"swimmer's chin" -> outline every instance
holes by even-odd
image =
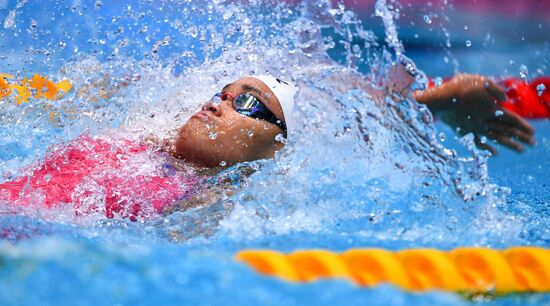
[[[197,136],[196,130],[190,129],[186,126],[188,129],[182,131],[176,140],[173,147],[173,151],[169,153],[176,158],[198,167],[216,167],[220,164],[218,155],[214,149],[206,146],[210,145],[208,140]]]

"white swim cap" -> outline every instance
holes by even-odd
[[[292,113],[295,102],[294,97],[298,89],[293,83],[282,80],[269,75],[260,75],[256,76],[249,76],[258,79],[264,83],[273,93],[277,98],[280,103],[282,109],[285,122],[287,129],[287,136],[295,128],[296,120]]]

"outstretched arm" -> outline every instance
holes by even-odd
[[[480,148],[488,150],[495,156],[497,152],[494,147],[481,140],[481,135],[486,137],[519,152],[524,150],[523,144],[534,145],[535,141],[533,136],[534,130],[530,124],[514,113],[502,108],[499,102],[506,99],[505,90],[486,77],[478,75],[458,74],[449,81],[438,87],[434,87],[421,91],[417,91],[412,94],[418,102],[426,105],[435,115],[462,135],[469,133],[474,133],[476,143]]]

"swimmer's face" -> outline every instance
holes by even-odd
[[[229,166],[237,163],[273,157],[275,152],[284,146],[281,142],[276,140],[277,135],[284,133],[282,129],[276,125],[265,120],[248,117],[235,111],[231,97],[216,105],[210,101],[205,103],[199,111],[192,116],[180,130],[175,145],[174,156],[195,164],[210,167],[225,165]],[[283,121],[284,116],[278,100],[268,87],[258,79],[250,77],[245,77],[227,85],[222,91],[234,97],[244,93],[252,94],[274,114],[277,119]]]

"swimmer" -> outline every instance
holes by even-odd
[[[208,101],[181,127],[176,138],[169,141],[159,150],[123,139],[114,139],[107,136],[90,137],[83,135],[47,155],[44,161],[24,171],[24,175],[0,185],[0,200],[12,206],[31,207],[37,202],[48,208],[73,205],[76,215],[100,214],[110,218],[127,218],[134,221],[143,220],[171,211],[175,205],[185,209],[209,202],[212,191],[201,185],[202,178],[197,169],[225,167],[249,161],[272,158],[277,151],[284,147],[283,139],[298,128],[291,111],[295,103],[294,97],[298,88],[290,82],[266,75],[243,77],[225,86]],[[494,147],[480,141],[480,136],[485,136],[518,151],[523,151],[522,143],[534,145],[533,129],[526,121],[499,106],[498,102],[505,98],[504,90],[485,77],[473,75],[458,75],[442,86],[412,93],[415,98],[452,127],[459,128],[462,134],[473,132],[479,146],[496,153]],[[151,169],[144,171],[140,164],[145,156],[160,163]],[[406,87],[389,89],[406,95],[410,83]],[[400,68],[394,72],[398,74],[408,71]],[[188,166],[181,167],[181,160]],[[389,83],[396,87],[398,83]]]
[[[290,83],[268,76],[245,77],[227,85],[195,114],[189,120],[181,129],[173,147],[170,152],[176,157],[201,166],[215,167],[221,164],[232,165],[237,163],[273,157],[276,151],[285,146],[276,135],[286,136],[287,128],[294,129],[295,125],[291,112],[297,88]],[[527,121],[512,112],[501,107],[499,102],[506,100],[505,90],[485,76],[460,74],[441,86],[413,92],[413,96],[418,102],[427,105],[431,112],[453,128],[459,129],[461,135],[474,133],[476,143],[480,148],[488,150],[494,155],[498,154],[494,147],[481,141],[481,135],[519,152],[525,151],[522,144],[534,145],[534,130]],[[218,135],[215,141],[208,140],[208,135],[213,132]],[[252,133],[255,137],[249,137],[247,133]]]

